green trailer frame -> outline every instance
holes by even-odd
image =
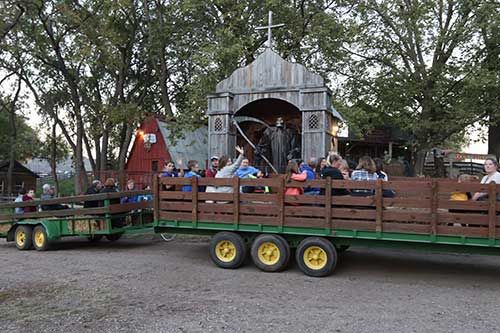
[[[0,211],[13,210],[19,207],[37,207],[43,205],[57,205],[62,204],[69,205],[68,209],[16,214],[11,212],[0,215],[0,238],[6,238],[7,242],[14,241],[19,250],[25,250],[34,248],[38,250],[45,250],[49,248],[51,243],[64,237],[83,236],[92,241],[98,240],[104,237],[111,241],[117,240],[124,234],[141,234],[153,231],[153,222],[152,201],[146,201],[123,204],[112,204],[113,200],[128,196],[151,195],[151,191],[128,191],[130,192],[110,193],[69,197],[46,200],[40,200],[17,203],[8,203],[0,204]],[[87,201],[99,202],[99,207],[89,208],[80,208]],[[113,227],[113,221],[122,221],[126,225],[118,227]]]
[[[244,258],[249,247],[254,264],[265,271],[277,271],[285,268],[289,258],[280,263],[277,257],[284,257],[290,248],[296,248],[296,259],[299,267],[305,273],[312,276],[324,276],[333,272],[339,253],[351,246],[416,249],[437,252],[474,253],[500,256],[500,203],[496,200],[500,185],[492,184],[459,184],[450,180],[408,179],[391,182],[367,182],[322,180],[285,183],[282,177],[262,180],[230,179],[193,179],[156,178],[153,185],[155,210],[154,229],[156,233],[170,233],[208,235],[213,237],[210,247],[211,257],[215,264],[224,268],[236,268],[244,261],[233,254],[239,250]],[[460,202],[450,200],[451,193],[456,191],[473,192],[483,192],[488,194],[486,201]],[[284,196],[284,189],[289,186],[303,188],[320,188],[324,194],[316,196],[301,195],[295,196]],[[338,189],[352,190],[360,188],[372,191],[372,195],[365,197],[337,196],[331,194]],[[268,186],[273,194],[250,194],[240,193],[241,186],[259,187]],[[198,192],[198,186],[232,187],[232,193],[208,193]],[[325,265],[307,265],[307,260],[314,261],[318,253],[325,256]],[[178,191],[182,185],[191,185],[193,192],[189,193]],[[383,196],[385,190],[396,194],[393,198]],[[311,252],[308,260],[307,248],[318,250]],[[233,260],[224,257],[223,251],[227,252]],[[279,254],[273,258],[272,254],[265,258],[272,251]],[[232,244],[225,248],[223,244]]]

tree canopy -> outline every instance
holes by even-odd
[[[329,80],[334,92],[334,104],[343,114],[352,130],[363,131],[389,122],[412,133],[414,150],[421,151],[461,138],[469,125],[481,121],[498,130],[499,118],[499,6],[497,2],[485,0],[413,1],[363,0],[291,0],[287,1],[167,0],[144,1],[134,0],[39,0],[33,1],[16,0],[0,3],[0,75],[16,75],[22,82],[24,92],[32,95],[41,115],[55,122],[75,156],[77,175],[84,173],[83,154],[88,155],[94,172],[106,169],[109,164],[124,169],[126,156],[136,125],[148,114],[157,114],[175,120],[174,132],[197,127],[205,123],[206,95],[214,91],[216,84],[237,68],[252,62],[265,47],[266,35],[254,29],[266,23],[268,11],[272,9],[276,23],[284,23],[285,27],[274,31],[274,48],[285,59],[301,63]],[[500,155],[499,146],[493,153]],[[85,184],[80,182],[78,193]]]

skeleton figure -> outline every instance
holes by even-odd
[[[278,117],[276,121],[276,126],[267,128],[264,132],[257,146],[257,156],[256,163],[258,166],[261,162],[259,157],[258,159],[259,154],[262,154],[270,160],[279,173],[284,173],[289,159],[300,158],[300,143],[297,132],[290,128],[286,128],[282,117]]]

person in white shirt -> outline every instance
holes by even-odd
[[[486,174],[481,180],[481,184],[488,184],[492,182],[495,182],[496,184],[500,184],[500,172],[498,172],[498,162],[493,158],[487,158],[484,163],[484,167]],[[472,200],[484,200],[487,196],[489,194],[482,192],[478,192],[473,195]]]

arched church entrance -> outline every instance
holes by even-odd
[[[234,115],[235,119],[238,123],[243,133],[237,132],[236,143],[244,148],[245,154],[249,159],[251,163],[263,171],[272,172],[271,168],[265,160],[256,153],[252,145],[256,146],[259,150],[281,173],[287,165],[282,162],[278,163],[273,151],[272,146],[281,145],[281,143],[273,142],[283,137],[287,142],[283,142],[283,149],[288,156],[292,148],[296,150],[291,153],[296,157],[301,157],[302,114],[299,109],[292,104],[284,100],[273,98],[264,98],[248,103],[238,110]],[[283,127],[287,134],[283,136],[276,132],[276,124],[278,117],[283,119]]]

